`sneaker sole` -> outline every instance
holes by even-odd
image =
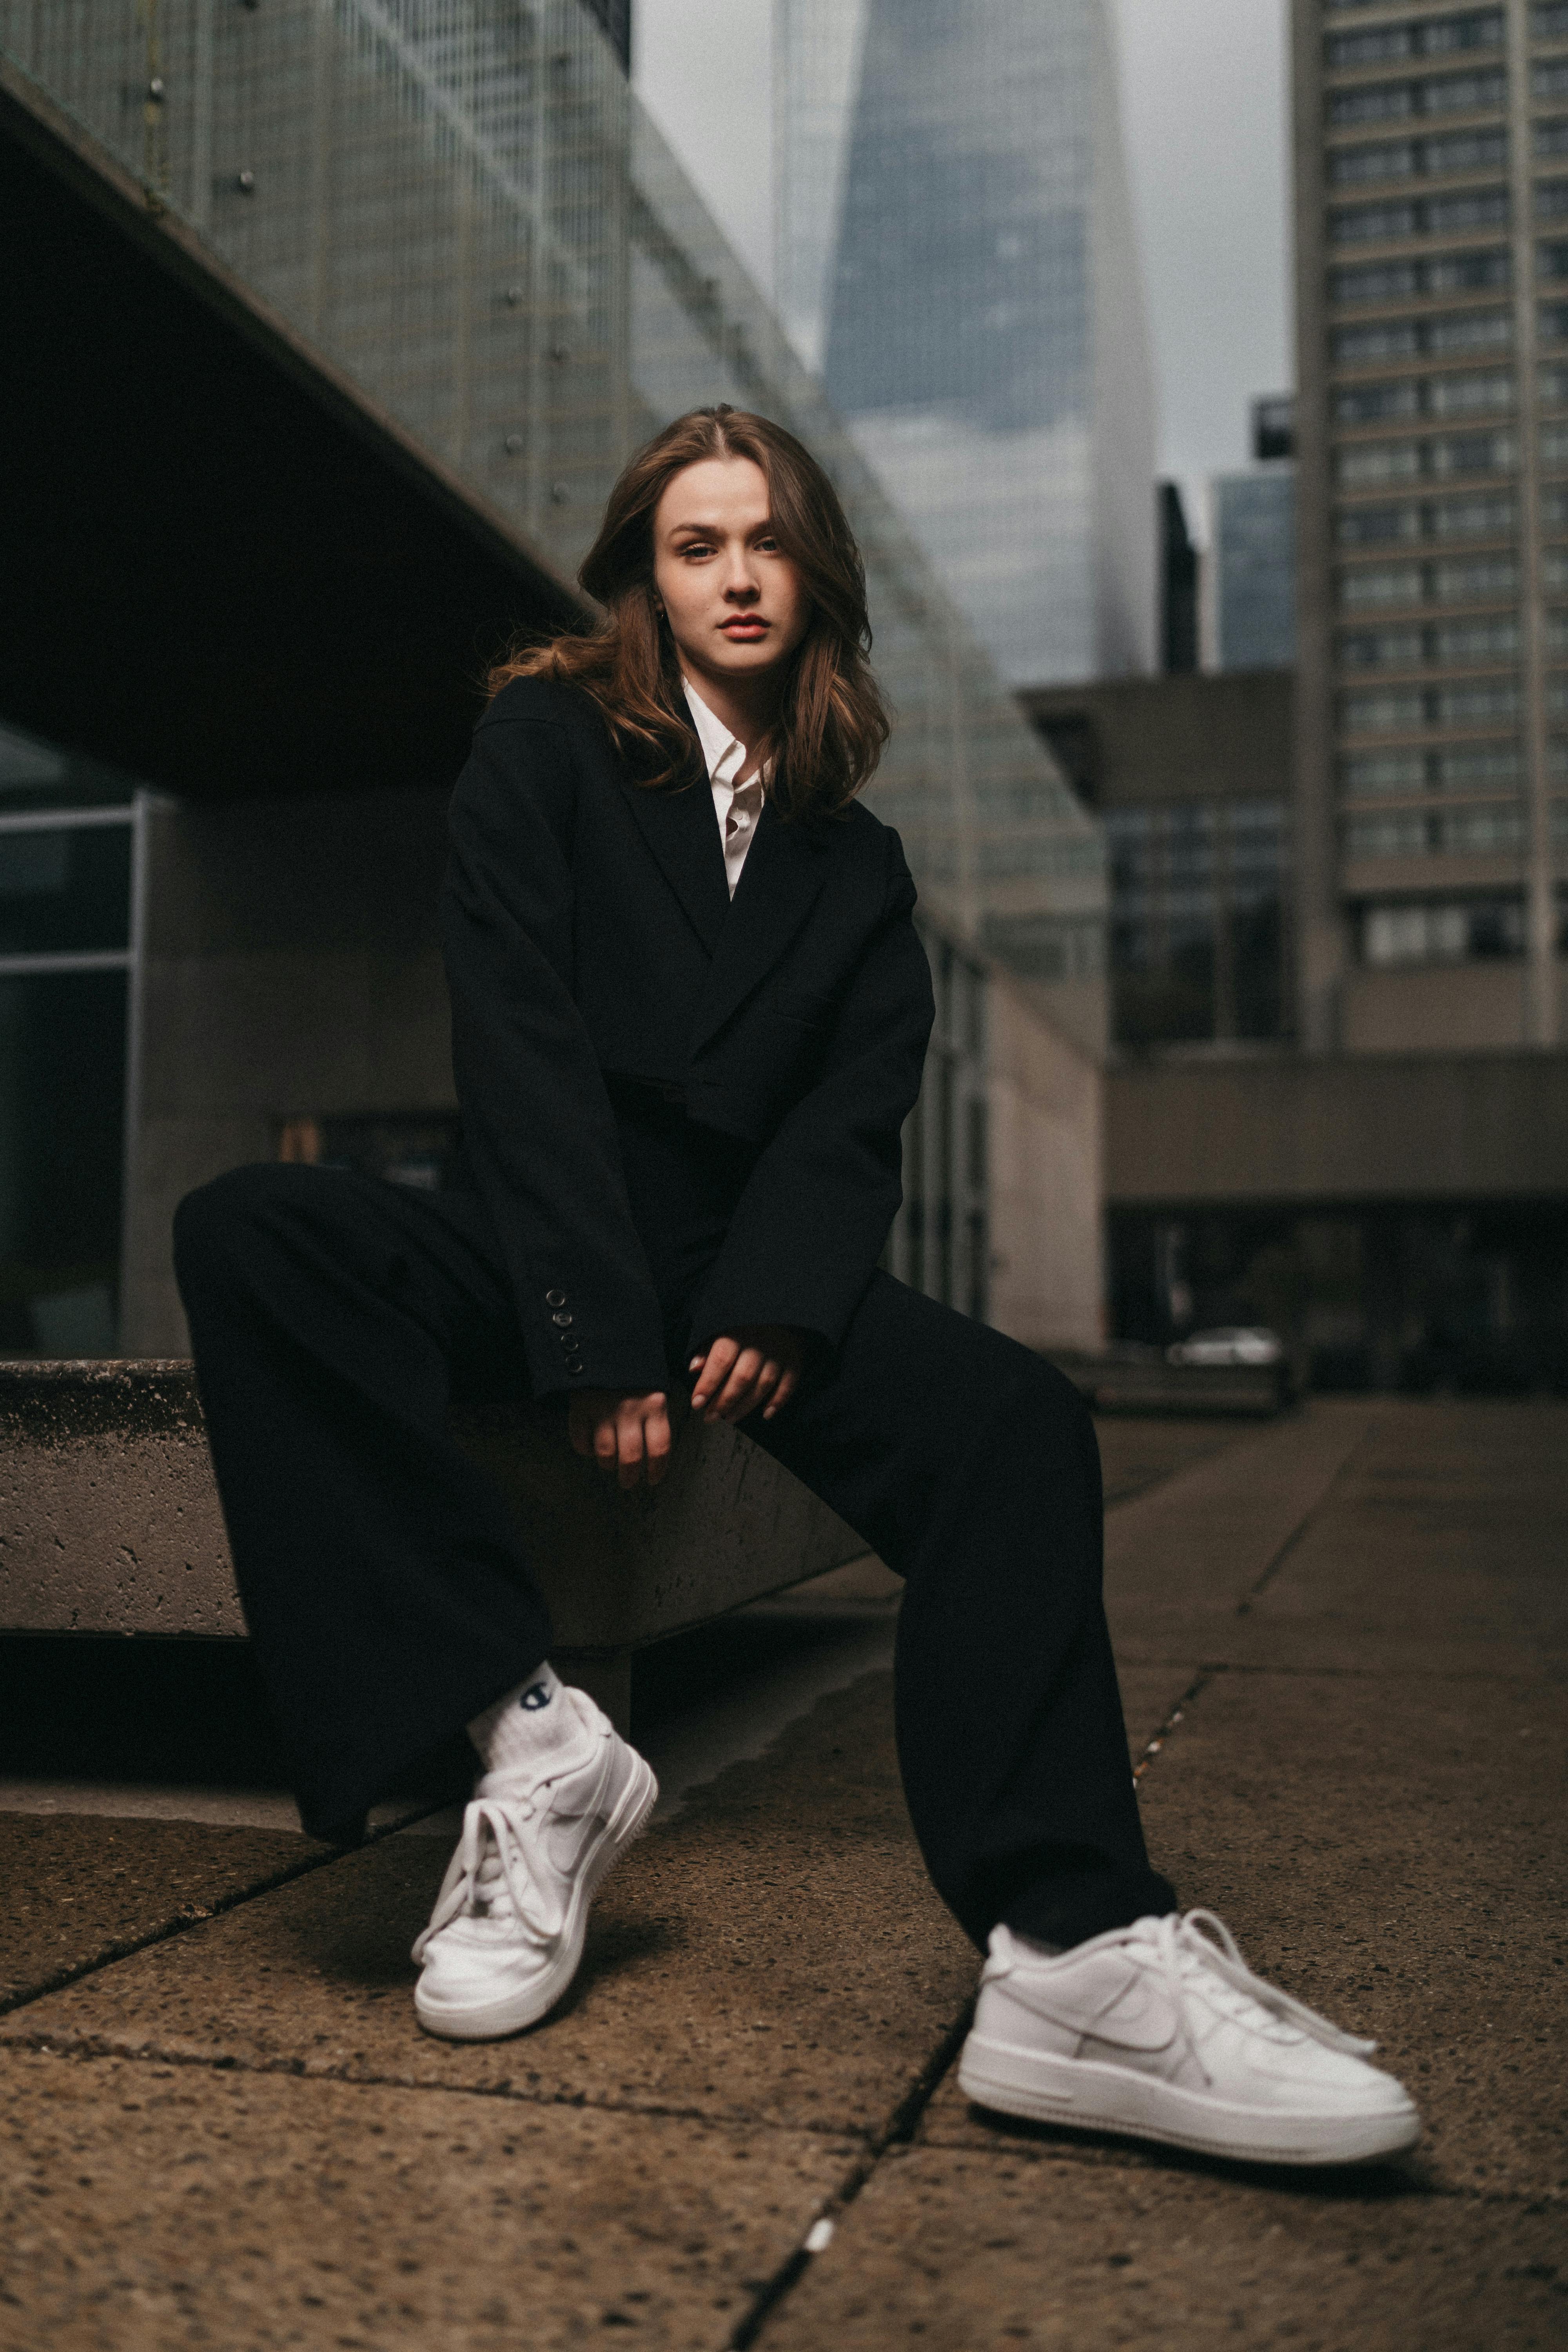
[[[477,2041],[504,2038],[540,2021],[562,1999],[574,1977],[582,1957],[589,1906],[601,1884],[646,1825],[659,1791],[650,1766],[638,1755],[634,1772],[613,1815],[607,1820],[576,1878],[562,1944],[554,1963],[540,1979],[521,1991],[490,2002],[450,2009],[423,2001],[417,1986],[413,1999],[416,2019],[423,2030],[437,2038]]]
[[[971,2034],[962,2052],[958,2074],[960,2088],[979,2105],[1007,2115],[1076,2128],[1125,2135],[1242,2161],[1310,2166],[1365,2164],[1409,2148],[1421,2135],[1415,2111],[1340,2116],[1247,2107],[1103,2063],[1071,2059],[988,2040]]]

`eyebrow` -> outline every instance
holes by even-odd
[[[690,533],[710,537],[724,536],[723,527],[713,520],[682,520],[669,526],[672,535]],[[752,530],[774,530],[777,527],[770,516],[748,527]]]

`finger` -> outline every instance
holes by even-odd
[[[763,1403],[771,1396],[783,1376],[783,1367],[775,1360],[769,1359],[763,1362],[753,1385],[753,1403]]]
[[[772,1419],[787,1404],[798,1387],[798,1372],[792,1368],[784,1370],[780,1380],[778,1386],[764,1412],[764,1419]]]
[[[620,1486],[628,1488],[641,1483],[645,1456],[643,1423],[641,1412],[634,1408],[623,1408],[617,1418],[618,1474]]]
[[[649,1486],[658,1486],[666,1474],[672,1447],[671,1429],[668,1413],[662,1407],[647,1414],[644,1426],[646,1454],[646,1475]]]
[[[592,1452],[591,1433],[590,1428],[584,1424],[579,1414],[574,1411],[569,1416],[569,1438],[574,1450],[581,1456],[587,1457]]]
[[[593,1434],[593,1451],[597,1461],[607,1467],[615,1465],[617,1454],[617,1437],[616,1418],[613,1413],[602,1415],[595,1423]]]
[[[710,1417],[733,1422],[750,1410],[755,1381],[763,1362],[761,1351],[754,1348],[746,1348],[740,1355],[723,1389],[710,1409]]]
[[[707,1354],[692,1399],[693,1408],[700,1412],[705,1409],[710,1398],[733,1364],[739,1352],[739,1343],[731,1339],[721,1336],[713,1342]]]

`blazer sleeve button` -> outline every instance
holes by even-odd
[[[563,1309],[555,1312],[552,1318],[553,1324],[563,1328],[570,1328],[574,1323],[574,1318],[570,1312]]]
[[[566,1300],[566,1294],[561,1289],[550,1289],[544,1294],[546,1304],[554,1309],[564,1307]]]

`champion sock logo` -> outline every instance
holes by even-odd
[[[545,1707],[551,1703],[552,1693],[546,1684],[542,1681],[531,1685],[521,1694],[519,1700],[520,1706],[528,1711],[537,1711]]]

